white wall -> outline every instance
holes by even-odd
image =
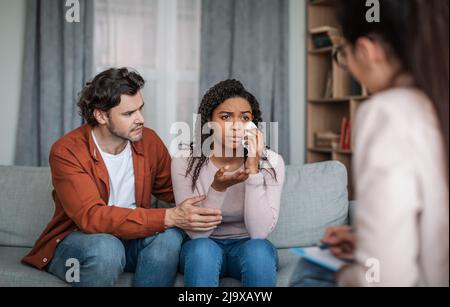
[[[306,120],[305,118],[306,100],[306,0],[290,0],[289,4],[290,18],[290,78],[290,120],[291,132],[290,136],[291,142],[291,164],[305,164],[305,158]]]
[[[25,4],[26,0],[0,0],[0,84],[0,165],[13,165],[15,142],[18,117],[22,71],[22,64],[24,47],[25,31]]]

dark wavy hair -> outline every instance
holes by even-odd
[[[379,0],[380,8],[381,22],[368,23],[365,19],[367,9],[365,0],[338,0],[337,5],[337,17],[342,28],[345,39],[354,46],[359,37],[369,37],[375,35],[382,38],[402,64],[402,69],[413,76],[416,86],[425,92],[432,102],[437,114],[448,153],[449,139],[449,19],[449,0]]]
[[[121,99],[121,95],[127,95],[134,96],[144,87],[145,83],[144,79],[137,73],[126,68],[111,68],[95,76],[93,80],[87,83],[83,90],[80,92],[78,105],[80,117],[81,115],[86,123],[92,126],[97,126],[98,123],[93,114],[95,109],[108,112],[113,108],[120,104]]]
[[[203,134],[203,128],[207,123],[211,121],[214,110],[226,100],[239,97],[245,99],[250,105],[253,117],[253,123],[258,126],[263,120],[261,113],[259,104],[256,98],[249,92],[245,89],[241,82],[231,79],[218,83],[207,91],[202,100],[198,110],[201,120],[201,124],[200,135],[195,134],[195,139],[200,140],[200,144],[198,141],[191,143],[190,147],[191,153],[188,162],[188,166],[186,172],[185,177],[192,176],[192,191],[194,191],[201,170],[209,161],[209,159],[202,150],[204,142],[214,134],[212,128],[209,133]],[[270,166],[269,171],[276,180],[276,173],[264,153],[261,159]],[[245,160],[247,159],[247,155],[244,156]]]

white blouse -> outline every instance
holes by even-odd
[[[355,225],[357,240],[355,255],[356,263],[343,270],[339,275],[337,283],[341,286],[449,286],[449,201],[448,166],[444,142],[437,117],[431,102],[421,91],[411,88],[395,88],[376,95],[362,105],[357,115],[355,133],[354,175],[356,190],[357,206],[355,212]]]

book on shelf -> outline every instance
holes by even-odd
[[[351,124],[350,120],[346,117],[343,117],[341,123],[341,129],[340,134],[339,145],[340,149],[345,150],[350,150],[351,148]]]
[[[314,135],[314,144],[315,148],[329,149],[333,149],[333,144],[339,142],[340,135],[330,131],[326,131],[324,132],[315,132]]]
[[[348,121],[345,133],[344,145],[343,149],[346,150],[350,150],[351,148],[351,121]]]
[[[341,41],[342,37],[338,29],[330,26],[322,26],[310,30],[311,38],[313,43],[314,49],[318,49],[331,47],[339,45]]]

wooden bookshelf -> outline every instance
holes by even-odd
[[[336,46],[335,42],[330,46],[315,48],[312,30],[326,26],[339,29],[335,14],[335,2],[331,0],[308,0],[307,23],[308,30],[307,55],[307,152],[307,163],[311,163],[332,160],[337,160],[341,162],[347,167],[349,180],[348,184],[350,200],[354,198],[352,171],[353,139],[354,133],[353,129],[356,112],[363,101],[367,99],[367,90],[359,88],[349,73],[341,69],[331,58]],[[322,132],[332,132],[340,135],[343,117],[349,118],[351,130],[351,137],[350,148],[343,149],[337,144],[328,148],[315,147],[315,133]]]

